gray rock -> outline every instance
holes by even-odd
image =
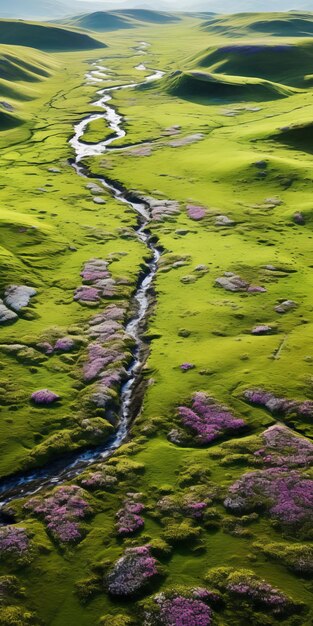
[[[215,224],[217,226],[230,226],[234,225],[234,221],[224,215],[220,215],[216,217]]]
[[[98,196],[94,196],[93,198],[93,202],[100,205],[101,204],[105,204],[106,202],[102,197]]]
[[[284,301],[275,307],[274,309],[277,313],[284,314],[296,308],[297,307],[297,303],[291,300],[288,300]]]
[[[34,288],[22,285],[19,286],[15,285],[11,285],[6,288],[5,293],[4,301],[6,305],[15,311],[19,311],[21,308],[26,307],[29,303],[31,297],[36,295],[37,292]]]
[[[228,274],[215,280],[216,284],[221,287],[228,291],[236,292],[241,291],[246,291],[249,286],[249,284],[245,281],[238,275],[229,275],[229,273],[225,273]]]
[[[5,306],[4,302],[0,298],[0,324],[3,324],[9,322],[14,321],[18,318],[17,314],[12,311]]]

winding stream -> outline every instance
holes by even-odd
[[[120,418],[117,430],[108,441],[100,446],[80,452],[70,453],[65,457],[50,463],[46,467],[29,471],[0,481],[0,523],[1,521],[1,508],[12,500],[34,494],[45,487],[57,485],[79,474],[85,467],[108,458],[121,446],[128,436],[129,423],[133,417],[137,388],[141,380],[141,372],[146,360],[147,348],[143,338],[143,332],[147,323],[152,298],[151,289],[156,272],[160,253],[147,228],[150,220],[150,208],[148,204],[136,199],[134,195],[102,177],[97,177],[97,183],[102,184],[117,201],[129,205],[138,217],[137,238],[146,248],[150,256],[146,273],[140,278],[133,300],[135,314],[125,327],[126,333],[134,339],[135,345],[132,362],[127,371],[127,382],[121,387],[120,400]],[[72,165],[78,175],[88,178],[95,178],[81,161],[86,157],[103,154],[112,143],[126,136],[126,132],[123,128],[123,119],[109,103],[112,98],[111,93],[118,90],[134,88],[164,77],[164,72],[155,71],[139,83],[133,83],[101,89],[97,94],[102,97],[92,104],[102,108],[104,112],[90,115],[74,126],[74,135],[69,142],[75,154]],[[96,144],[86,144],[81,141],[88,124],[97,119],[105,119],[113,133],[109,138]],[[96,84],[100,79],[98,74],[107,69],[96,63],[92,64],[95,68],[85,76]]]

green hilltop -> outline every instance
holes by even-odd
[[[85,50],[100,48],[104,48],[105,44],[92,38],[92,37],[86,34],[72,31],[62,27],[58,27],[48,24],[46,24],[0,19],[0,44],[6,44],[27,46],[46,51]]]

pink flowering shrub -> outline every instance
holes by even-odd
[[[117,533],[121,536],[128,536],[133,534],[137,532],[143,528],[144,524],[144,520],[140,514],[145,510],[145,506],[139,501],[140,494],[131,494],[125,501],[123,507],[118,511],[117,516],[117,524],[116,522]]]
[[[62,543],[70,543],[79,541],[82,537],[80,523],[84,518],[92,512],[88,501],[84,499],[84,491],[75,485],[58,487],[50,496],[42,498],[36,497],[32,498],[25,504],[24,508],[35,513],[44,519],[48,530],[53,536],[56,539]]]
[[[195,205],[188,205],[187,207],[187,211],[189,218],[195,221],[199,221],[203,219],[206,215],[206,211],[203,207]]]
[[[166,516],[174,517],[177,516],[189,517],[197,520],[202,519],[205,512],[208,506],[208,502],[199,500],[196,493],[191,493],[183,496],[173,495],[167,495],[163,497],[157,502],[156,507],[160,512]]]
[[[157,560],[151,556],[149,546],[140,546],[142,547],[129,548],[125,550],[124,554],[114,565],[108,575],[106,580],[109,593],[114,596],[129,597],[136,595],[144,590],[158,574]]]
[[[192,364],[187,362],[182,364],[181,365],[180,367],[183,372],[185,372],[193,369],[196,367]]]
[[[92,490],[101,489],[108,489],[110,490],[117,485],[118,480],[115,476],[111,474],[104,470],[100,471],[98,471],[89,473],[89,474],[81,479],[80,482],[83,487]]]
[[[199,392],[194,395],[192,401],[191,408],[183,406],[179,407],[178,411],[181,421],[185,427],[195,435],[194,442],[201,445],[210,443],[223,436],[241,431],[246,425],[244,420],[236,418],[229,409],[215,402],[216,401],[204,393]]]
[[[148,604],[144,614],[144,626],[210,626],[212,623],[212,610],[206,603],[210,598],[210,594],[204,589],[197,589],[166,592],[154,596],[153,601]]]
[[[74,300],[80,302],[99,302],[100,298],[100,290],[94,287],[88,286],[81,286],[76,289],[74,296]]]
[[[273,466],[293,467],[310,466],[313,462],[313,443],[303,437],[297,436],[289,429],[282,425],[274,425],[266,430],[262,435],[263,447],[253,453],[256,459],[266,465]]]
[[[313,417],[313,401],[306,401],[302,402],[290,400],[283,397],[278,397],[271,392],[268,392],[262,389],[252,389],[244,391],[244,399],[254,405],[262,407],[266,409],[273,414],[279,414],[286,416],[293,414],[300,418],[305,419]]]
[[[228,596],[230,602],[232,602],[232,609],[236,604],[241,606],[251,605],[255,608],[265,610],[275,616],[284,616],[298,611],[300,606],[278,589],[272,586],[264,580],[255,575],[252,571],[243,569],[241,570],[236,570],[232,568],[221,567],[208,572],[206,580],[215,588]]]
[[[0,560],[8,560],[16,563],[20,565],[25,564],[28,562],[30,554],[30,541],[26,529],[18,526],[10,525],[0,528]]]
[[[57,340],[54,347],[55,351],[60,352],[70,352],[75,346],[75,341],[70,337],[64,337]]]
[[[224,502],[225,507],[230,511],[236,513],[245,513],[264,508],[272,518],[276,520],[284,527],[305,536],[313,537],[312,517],[313,513],[313,480],[295,470],[289,471],[285,468],[272,468],[245,474],[230,487],[228,495]]]
[[[50,405],[56,402],[60,399],[59,395],[47,389],[42,389],[32,393],[31,398],[34,403],[40,405]]]

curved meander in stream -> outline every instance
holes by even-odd
[[[141,378],[141,373],[147,357],[147,347],[142,336],[147,324],[152,298],[152,284],[156,273],[160,252],[147,229],[150,219],[150,208],[147,202],[142,202],[131,193],[103,177],[97,177],[97,183],[102,184],[117,201],[129,205],[138,218],[137,238],[146,247],[150,257],[145,274],[139,278],[137,288],[133,298],[134,317],[127,323],[125,330],[134,340],[133,359],[127,371],[127,379],[120,392],[120,412],[118,428],[108,441],[101,446],[70,454],[42,468],[29,471],[0,481],[0,523],[1,521],[1,508],[14,499],[35,493],[45,487],[57,485],[77,475],[87,466],[101,461],[112,455],[122,444],[127,439],[130,422],[142,402],[142,397],[138,402],[137,391]],[[109,146],[119,139],[127,136],[123,126],[123,119],[109,103],[112,98],[111,93],[123,89],[130,89],[163,78],[164,72],[155,71],[139,83],[133,83],[102,89],[97,93],[101,98],[92,104],[103,109],[103,113],[92,114],[85,118],[74,127],[74,134],[69,142],[75,155],[72,165],[78,175],[88,178],[94,178],[82,161],[86,157],[103,154]],[[82,138],[88,125],[97,118],[106,120],[112,133],[108,139],[92,145],[83,142]],[[107,70],[98,63],[93,64],[95,68],[87,74],[87,79],[95,84],[99,81],[99,74]]]

